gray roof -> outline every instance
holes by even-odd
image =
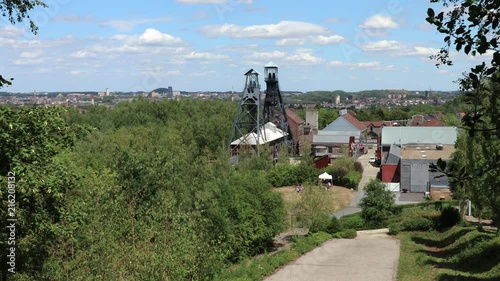
[[[391,144],[390,150],[387,156],[387,158],[385,162],[385,164],[393,164],[397,165],[399,162],[401,158],[401,148],[398,146],[393,144],[392,146]]]
[[[454,145],[457,138],[457,127],[383,127],[382,132],[382,145],[401,144],[433,144]]]
[[[349,137],[351,136],[345,135],[314,135],[313,138],[313,144],[324,144],[331,143],[348,144],[349,142]]]
[[[341,116],[340,116],[331,123],[324,128],[323,131],[357,131],[359,135],[360,130]]]

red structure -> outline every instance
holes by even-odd
[[[376,155],[377,159],[382,159],[381,152],[381,137],[380,135],[377,139],[377,146]]]
[[[349,157],[352,157],[354,152],[355,138],[356,137],[352,136],[350,137],[349,138]]]
[[[330,159],[329,160],[329,155],[325,155],[319,158],[314,161],[314,164],[317,169],[321,169],[327,167],[329,165]]]
[[[381,167],[381,178],[382,182],[389,183],[401,182],[400,181],[400,176],[399,165],[395,164],[383,164]]]

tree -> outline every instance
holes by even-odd
[[[2,0],[0,3],[0,8],[1,16],[5,17],[13,24],[20,23],[24,21],[29,21],[30,29],[33,34],[37,34],[38,28],[29,15],[29,12],[37,6],[46,7],[48,6],[43,2],[38,0]],[[11,85],[13,78],[7,79],[0,75],[0,89],[5,85]]]
[[[373,179],[364,187],[365,195],[359,205],[362,209],[361,214],[364,219],[368,222],[374,223],[378,223],[384,219],[388,216],[392,214],[395,205],[395,201],[392,192],[385,188],[384,184],[378,180]]]
[[[454,188],[460,190],[460,194],[474,200],[484,208],[490,208],[497,216],[496,221],[500,224],[500,188],[499,184],[500,152],[500,103],[500,47],[498,43],[500,31],[500,2],[496,0],[430,0],[434,3],[439,2],[450,9],[437,13],[430,7],[427,12],[427,21],[436,27],[437,31],[445,35],[444,41],[445,45],[433,58],[438,61],[437,65],[453,65],[450,57],[451,49],[473,56],[487,54],[492,56],[469,70],[463,77],[458,80],[461,89],[464,102],[468,105],[468,110],[462,120],[462,128],[468,132],[468,136],[464,136],[465,140],[457,141],[457,150],[448,168],[445,161],[439,161],[432,169],[446,172]]]
[[[500,71],[500,47],[498,43],[500,31],[500,20],[499,16],[500,2],[495,0],[479,0],[475,1],[465,0],[430,0],[434,3],[441,2],[446,7],[452,7],[437,14],[432,8],[428,8],[426,20],[436,27],[437,31],[445,35],[444,41],[445,45],[433,58],[438,61],[437,65],[453,65],[450,56],[450,48],[454,47],[457,52],[461,51],[467,55],[476,56],[491,53],[492,57],[488,66],[485,61],[470,69],[469,73],[459,80],[462,90],[467,92],[466,99],[472,106],[471,110],[467,112],[462,121],[473,135],[476,129],[475,125],[482,120],[485,114],[498,117],[500,109],[498,105],[499,92],[493,92],[492,100],[496,101],[488,107],[480,106],[483,98],[485,85],[488,81],[499,82],[500,78],[496,73]],[[500,137],[500,125],[498,120],[493,128],[488,128],[489,131],[495,131]]]

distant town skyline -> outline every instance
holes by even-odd
[[[160,87],[172,86],[175,91],[242,91],[244,84],[244,73],[251,68],[263,73],[264,65],[271,61],[279,66],[280,89],[286,91],[342,90],[349,92],[376,89],[392,89],[454,91],[459,87],[454,83],[462,73],[479,61],[490,60],[490,55],[471,57],[452,52],[453,66],[437,68],[429,56],[437,53],[442,46],[444,37],[425,21],[427,8],[432,7],[439,12],[443,8],[429,1],[399,0],[376,1],[362,0],[355,2],[310,0],[305,3],[297,1],[225,0],[151,0],[146,2],[128,1],[95,1],[53,0],[46,2],[50,7],[32,11],[30,15],[39,28],[39,34],[35,36],[23,24],[11,25],[4,17],[0,22],[0,74],[7,78],[14,77],[13,85],[0,90],[8,92],[99,91],[148,92]],[[265,83],[261,77],[262,89]]]

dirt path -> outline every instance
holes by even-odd
[[[357,239],[333,239],[328,241],[321,246],[306,254],[295,261],[289,264],[264,280],[269,281],[310,281],[361,280],[374,281],[381,280],[385,281],[390,280],[395,280],[397,271],[399,256],[399,240],[393,239],[387,235],[387,229],[379,230],[359,231]]]

